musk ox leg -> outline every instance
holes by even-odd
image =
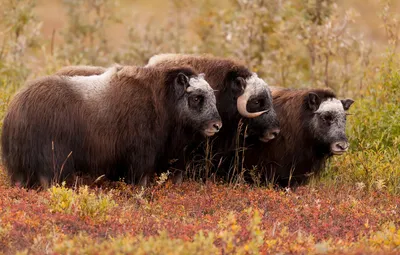
[[[172,177],[172,181],[173,183],[178,185],[182,184],[183,180],[183,171],[177,170],[173,173]]]
[[[149,179],[148,175],[143,176],[141,177],[139,182],[139,186],[144,187],[148,187],[149,183]]]
[[[127,168],[125,168],[124,172],[120,172],[119,176],[124,177],[125,181],[126,182],[130,184],[137,184],[140,186],[144,187],[148,187],[149,186],[151,181],[150,177],[153,176],[154,172],[152,169],[154,169],[154,166],[150,167],[133,167],[133,165],[138,166],[143,166],[143,164],[132,164]],[[139,158],[143,159],[143,155],[142,157],[138,156],[137,158]]]
[[[38,151],[32,150],[30,146],[33,143],[27,134],[30,129],[16,117],[19,113],[8,112],[4,121],[2,136],[2,157],[3,163],[12,184],[20,187],[31,188],[38,186],[38,180],[35,171],[39,166],[34,158],[30,156]]]
[[[15,186],[20,187],[24,185],[24,180],[23,182],[22,176],[17,177],[14,175],[15,176],[10,176],[10,182],[12,186]]]
[[[47,176],[42,175],[38,177],[40,178],[39,179],[41,187],[43,190],[47,190],[50,186],[51,182],[50,178]]]
[[[185,170],[186,166],[184,157],[180,157],[180,158],[173,160],[175,161],[171,164],[170,162],[170,166],[168,171],[170,171],[170,178],[173,184],[182,184],[183,180],[183,174]],[[186,154],[186,151],[185,152]]]
[[[27,182],[24,176],[21,171],[14,172],[8,171],[7,170],[8,174],[9,178],[10,178],[10,182],[12,186],[23,187],[27,187]]]
[[[81,155],[78,157],[84,157],[82,149],[82,142],[84,138],[82,126],[80,124],[79,113],[80,107],[73,108],[69,107],[72,103],[76,102],[74,96],[60,80],[47,78],[37,82],[15,96],[9,107],[6,119],[4,121],[4,127],[2,137],[2,143],[4,164],[14,183],[21,182],[23,186],[30,188],[35,188],[41,186],[44,188],[48,187],[53,181],[60,182],[70,175],[74,170],[74,165],[71,158],[64,164],[65,161],[71,151],[79,149],[79,152],[74,151],[75,155]],[[62,165],[63,169],[61,174]]]
[[[56,152],[52,151],[50,146],[41,145],[32,141],[31,141],[29,145],[22,143],[18,144],[22,147],[31,148],[30,150],[25,150],[23,151],[17,150],[13,153],[13,157],[12,161],[8,161],[7,168],[13,184],[21,183],[23,187],[48,189],[53,183],[61,183],[71,173],[73,164],[63,163],[65,158],[68,154],[60,149]],[[63,167],[63,171],[59,170]]]
[[[139,184],[140,186],[147,187],[153,180],[153,179],[157,165],[157,155],[159,155],[157,146],[156,137],[140,137],[136,136],[136,140],[138,143],[134,145],[130,153],[129,159],[126,161],[125,168],[120,169],[125,172],[119,173],[120,176],[124,176],[127,183],[134,184]]]

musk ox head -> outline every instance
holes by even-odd
[[[221,119],[216,106],[216,99],[213,90],[204,78],[204,74],[199,74],[199,75],[181,72],[178,72],[174,81],[176,105],[176,113],[186,126],[189,126],[200,132],[205,136],[212,136],[220,130],[222,126]]]
[[[237,109],[240,115],[246,118],[246,122],[248,123],[248,134],[258,136],[260,141],[267,142],[275,138],[280,132],[278,120],[273,106],[271,92],[266,82],[258,77],[256,73],[252,73],[249,77],[245,78],[241,77],[236,78],[234,86],[237,93]]]
[[[308,95],[306,104],[310,113],[310,119],[309,123],[310,127],[310,131],[314,139],[316,139],[321,147],[322,152],[334,155],[339,155],[344,153],[349,149],[349,144],[345,133],[346,123],[346,112],[354,102],[352,99],[339,100],[333,97],[330,97],[323,99],[316,93],[310,92]]]
[[[237,119],[238,115],[244,117],[244,121],[248,126],[248,135],[258,135],[262,141],[267,141],[274,138],[279,132],[278,121],[274,110],[272,107],[272,99],[267,84],[254,73],[250,72],[243,64],[235,60],[231,59],[215,57],[208,55],[176,54],[161,54],[153,56],[149,60],[147,66],[177,66],[187,65],[207,74],[207,78],[211,85],[216,91],[218,108],[223,120],[230,124],[235,122],[235,125],[231,125],[229,129],[236,129]]]

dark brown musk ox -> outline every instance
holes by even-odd
[[[145,185],[154,172],[159,161],[165,153],[179,152],[189,142],[194,133],[201,133],[205,136],[212,136],[221,128],[222,124],[216,106],[216,102],[213,90],[205,80],[203,74],[198,74],[190,68],[185,67],[173,68],[148,68],[128,66],[110,68],[100,75],[84,76],[71,76],[52,75],[32,81],[19,91],[11,102],[4,120],[1,142],[3,161],[13,184],[19,183],[26,187],[48,187],[52,181],[60,182],[76,175],[89,175],[95,178],[104,174],[112,181],[123,177],[127,182]]]
[[[306,184],[310,176],[319,174],[325,165],[327,159],[332,156],[342,154],[348,150],[349,144],[345,132],[347,111],[354,102],[352,99],[339,100],[331,89],[287,89],[275,87],[271,87],[274,105],[280,124],[281,131],[278,137],[268,143],[261,143],[257,142],[246,151],[244,163],[247,169],[251,169],[255,166],[265,181],[275,182],[281,186],[285,187]]]
[[[227,156],[237,149],[238,145],[236,144],[238,126],[241,121],[247,126],[247,132],[248,136],[255,137],[263,142],[267,142],[275,138],[279,132],[279,123],[275,111],[273,107],[271,94],[268,86],[265,81],[259,78],[256,73],[252,72],[243,64],[236,60],[205,55],[179,54],[162,54],[153,56],[149,60],[147,66],[161,66],[166,67],[188,65],[198,72],[205,73],[206,78],[210,85],[215,91],[217,102],[217,107],[222,119],[224,127],[213,142],[215,165],[222,159],[229,168],[233,162],[232,157]],[[177,168],[183,169],[185,163]]]

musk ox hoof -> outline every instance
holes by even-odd
[[[148,187],[149,185],[149,177],[146,175],[142,177],[139,182],[139,186],[143,187],[144,188]]]

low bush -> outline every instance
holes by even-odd
[[[97,194],[93,191],[89,190],[88,186],[82,186],[76,191],[70,188],[65,187],[65,182],[61,185],[52,186],[49,190],[50,196],[50,207],[52,212],[58,212],[70,214],[72,213],[77,214],[81,217],[87,217],[91,219],[100,221],[105,220],[110,216],[109,214],[112,209],[117,206],[116,202],[112,198],[110,194],[106,194],[102,193]]]
[[[327,174],[332,179],[349,182],[351,185],[355,184],[360,188],[364,188],[378,190],[386,189],[393,193],[400,194],[400,102],[400,71],[390,60],[393,58],[388,57],[389,62],[382,69],[380,81],[373,86],[370,86],[363,97],[358,99],[355,104],[348,119],[349,125],[348,132],[348,136],[351,142],[351,148],[350,152],[342,156],[333,158],[331,166]]]

